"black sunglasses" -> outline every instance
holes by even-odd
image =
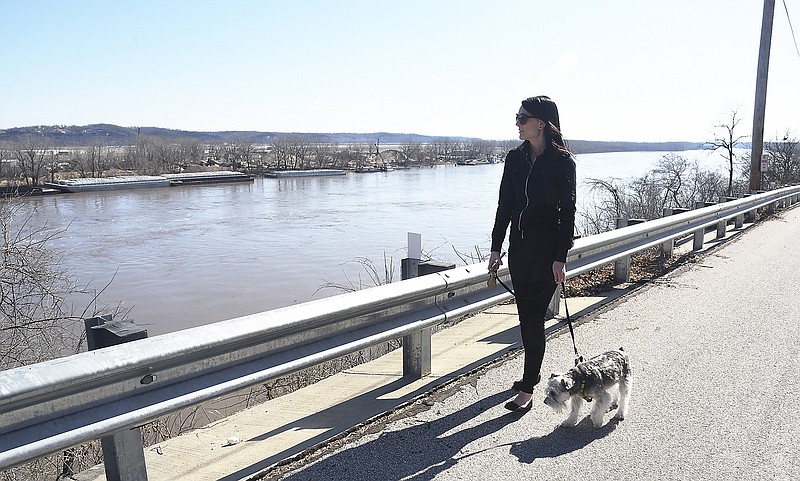
[[[520,125],[525,125],[529,118],[530,119],[536,118],[535,117],[520,113],[516,113],[516,122]]]

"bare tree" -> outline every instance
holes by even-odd
[[[695,166],[692,170],[687,185],[693,186],[687,193],[686,201],[683,204],[692,209],[696,202],[705,201],[715,201],[721,196],[727,192],[727,180],[720,172],[702,170]],[[742,181],[737,185],[741,186],[739,192],[746,192],[744,181],[747,177],[741,177]],[[734,185],[733,195],[737,192],[736,188],[737,184]]]
[[[508,139],[510,140],[499,141],[498,146],[503,155],[520,144],[520,141],[516,139]]]
[[[155,175],[163,173],[162,169],[158,162],[156,150],[158,138],[149,136],[140,136],[137,140],[137,145],[133,152],[132,161],[130,166],[135,172],[146,175]]]
[[[166,173],[171,173],[180,172],[186,164],[186,152],[184,148],[180,143],[174,142],[167,138],[156,136],[140,136],[137,140],[137,146],[131,153],[134,160],[131,164],[131,168],[138,173],[146,175],[158,175]]]
[[[362,167],[364,164],[370,149],[369,145],[364,143],[352,143],[347,146],[343,152],[343,155],[347,166]]]
[[[462,143],[463,147],[466,153],[465,157],[468,159],[478,159],[484,161],[490,161],[494,150],[492,142],[479,139],[475,139]]]
[[[183,153],[183,162],[196,165],[202,163],[203,159],[204,149],[203,145],[199,141],[192,139],[186,139],[180,141],[180,146]]]
[[[294,160],[294,169],[306,169],[309,167],[308,162],[308,158],[311,151],[311,144],[307,141],[299,137],[291,139],[290,150],[292,159]]]
[[[277,137],[271,143],[271,154],[275,161],[277,170],[288,170],[290,163],[290,156],[289,139],[282,137]]]
[[[421,161],[428,165],[434,165],[440,161],[440,152],[441,148],[440,145],[434,142],[423,145],[422,156]]]
[[[768,153],[770,157],[770,162],[767,176],[769,180],[780,186],[800,182],[800,141],[787,130],[782,140],[777,140],[765,143],[764,151]]]
[[[422,157],[423,146],[422,142],[418,141],[409,140],[402,143],[400,149],[403,153],[407,161],[415,161],[419,162]]]
[[[95,144],[85,149],[76,150],[73,154],[73,158],[69,163],[72,170],[78,172],[80,177],[90,177],[94,178],[101,177],[103,173],[110,167],[108,158],[109,156],[108,149],[98,144]]]
[[[0,368],[7,369],[41,361],[65,354],[64,349],[70,345],[74,353],[77,342],[72,324],[79,319],[67,311],[62,295],[79,290],[70,280],[68,274],[60,265],[60,258],[46,246],[62,232],[45,226],[37,227],[30,223],[30,216],[21,211],[22,204],[12,201],[0,203],[0,232],[3,244],[0,259]]]
[[[660,209],[664,207],[688,207],[684,205],[685,199],[681,198],[682,191],[685,175],[689,167],[689,163],[688,159],[680,155],[670,153],[662,157],[659,161],[654,173],[657,178],[657,182],[663,190],[663,199],[660,206],[654,206]]]
[[[429,145],[429,146],[435,153],[434,161],[442,161],[449,162],[456,159],[453,158],[454,153],[458,148],[459,146],[457,142],[447,137],[438,138]]]
[[[590,192],[598,194],[593,205],[592,212],[581,212],[581,215],[584,219],[584,226],[580,230],[583,235],[590,235],[610,230],[615,228],[617,218],[623,217],[626,208],[625,201],[624,185],[621,185],[619,179],[610,179],[608,180],[591,178],[584,181],[589,187]]]
[[[357,167],[363,165],[363,162],[366,156],[367,146],[363,144],[353,143],[343,147],[334,149],[332,156],[334,164],[342,168]]]
[[[650,173],[641,177],[631,180],[626,187],[627,193],[625,204],[625,215],[621,217],[631,219],[643,219],[648,220],[661,217],[666,199],[669,195],[664,185],[659,182],[654,173]]]
[[[155,145],[156,160],[159,167],[156,174],[169,173],[173,173],[180,172],[184,163],[183,151],[180,145],[167,139],[161,138]]]
[[[26,185],[39,186],[43,176],[47,173],[50,159],[52,153],[49,146],[50,142],[46,137],[29,135],[18,141],[12,142],[10,148],[14,159],[16,160],[21,171]]]
[[[333,155],[333,148],[332,144],[325,142],[316,142],[311,145],[311,153],[317,167],[324,168],[324,167],[335,166],[335,161]]]
[[[737,118],[738,114],[737,110],[732,110],[730,114],[730,120],[719,124],[715,126],[718,132],[714,140],[709,144],[716,150],[723,150],[723,157],[728,160],[728,170],[729,176],[728,180],[727,195],[730,196],[733,194],[733,187],[735,164],[736,155],[734,149],[739,142],[747,136],[741,135],[736,135],[735,131],[741,119]]]
[[[223,158],[225,159],[225,163],[234,169],[250,168],[251,160],[254,150],[253,141],[241,139],[233,143],[228,143],[223,146]]]
[[[301,137],[292,136],[278,137],[271,142],[272,154],[277,164],[278,170],[285,170],[308,169],[308,158],[312,152],[312,147],[310,143]]]
[[[203,155],[203,161],[208,165],[215,165],[223,158],[224,146],[223,144],[215,143],[207,146]]]
[[[0,178],[6,179],[10,179],[14,177],[18,171],[17,166],[17,162],[15,158],[12,158],[12,154],[5,144],[0,143]]]

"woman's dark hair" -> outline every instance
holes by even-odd
[[[545,130],[546,138],[551,145],[557,150],[561,152],[566,154],[570,154],[568,146],[559,129],[554,125],[550,122],[546,122],[545,126]]]
[[[570,153],[566,143],[560,130],[560,120],[557,105],[547,96],[542,95],[528,98],[522,101],[522,107],[534,117],[541,119],[545,125],[545,133],[547,141],[557,150],[563,153]]]

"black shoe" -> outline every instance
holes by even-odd
[[[505,404],[504,407],[509,410],[516,413],[522,414],[526,413],[531,410],[533,404],[532,399],[524,406],[517,405],[514,401],[510,401]]]

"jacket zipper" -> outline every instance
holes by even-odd
[[[532,161],[528,161],[529,165],[529,171],[526,177],[526,181],[524,187],[525,196],[526,200],[526,204],[521,211],[518,220],[518,229],[520,232],[521,238],[524,239],[524,232],[522,228],[522,218],[525,211],[530,204],[530,200],[528,192],[528,185],[533,166],[535,159]],[[526,155],[526,161],[529,159],[528,155]]]

